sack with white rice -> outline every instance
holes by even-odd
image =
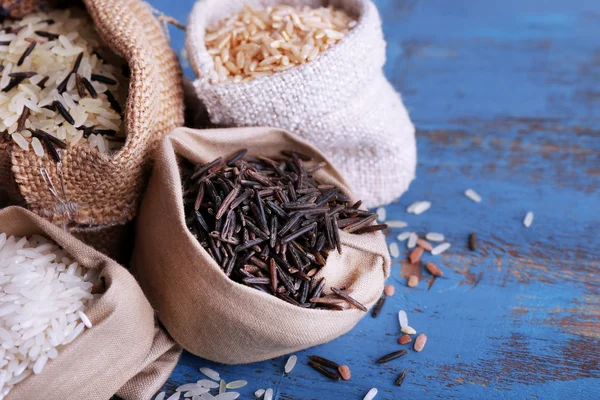
[[[0,399],[12,400],[46,398],[51,400],[82,399],[106,400],[116,393],[125,400],[147,400],[162,386],[176,364],[181,350],[155,323],[154,312],[132,275],[113,261],[84,244],[63,230],[22,208],[10,207],[0,211],[0,336],[2,343],[0,350]]]
[[[189,18],[187,37],[187,51],[197,79],[194,83],[198,95],[207,108],[212,122],[226,126],[271,126],[288,130],[307,140],[323,151],[348,180],[353,191],[369,208],[391,202],[404,193],[415,176],[416,160],[415,129],[399,96],[384,76],[385,48],[379,13],[371,0],[207,0],[197,2]],[[318,10],[302,9],[306,6],[313,8],[327,6],[331,8]],[[229,19],[237,13],[237,19]]]
[[[130,221],[135,217],[140,196],[145,186],[151,153],[157,141],[175,127],[183,124],[183,100],[180,67],[161,26],[146,3],[139,0],[112,0],[52,1],[35,1],[50,15],[49,19],[35,19],[40,12],[25,15],[23,20],[5,20],[0,28],[0,54],[5,53],[1,70],[3,91],[0,95],[0,189],[7,191],[13,203],[21,204],[57,225],[65,226],[75,235],[105,253],[122,260],[126,259]],[[67,11],[59,11],[52,7],[58,3],[69,6]],[[27,11],[31,11],[31,1],[17,2]],[[62,26],[74,28],[70,35],[62,32]],[[97,52],[96,48],[111,50]]]
[[[178,128],[165,138],[159,147],[150,181],[142,202],[138,219],[136,241],[131,269],[156,311],[159,319],[176,342],[192,353],[213,361],[229,364],[251,363],[276,357],[330,341],[348,332],[366,313],[357,309],[329,310],[306,308],[291,304],[271,294],[238,283],[228,277],[221,267],[201,245],[187,227],[183,199],[182,181],[179,164],[182,159],[204,165],[219,157],[234,153],[242,147],[247,148],[249,156],[261,156],[276,159],[283,150],[293,150],[311,157],[316,164],[325,163],[313,176],[324,184],[334,185],[355,202],[346,182],[341,175],[316,148],[290,133],[273,128],[251,128],[200,130]],[[357,235],[340,231],[341,253],[330,252],[325,264],[313,278],[316,282],[324,277],[326,294],[331,294],[330,287],[346,288],[348,293],[367,308],[373,306],[382,293],[384,282],[390,271],[390,260],[384,237],[380,232]]]

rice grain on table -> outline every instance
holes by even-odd
[[[465,196],[475,202],[480,203],[482,200],[481,196],[476,192],[472,189],[467,189],[465,192]]]
[[[220,381],[220,374],[217,372],[211,369],[206,367],[203,367],[198,370],[202,373],[202,374],[213,380],[217,382]]]
[[[226,384],[226,389],[231,390],[239,389],[240,388],[245,387],[248,383],[247,381],[243,380],[235,380],[237,381],[233,381]]]
[[[418,237],[416,233],[411,233],[408,238],[407,247],[407,248],[411,249],[415,247],[417,243]]]
[[[388,220],[390,221],[386,221],[386,226],[387,224],[389,228],[394,228],[399,229],[407,227],[408,225],[406,222],[398,220]]]
[[[7,396],[11,389],[21,381],[32,375],[41,373],[48,362],[58,357],[63,348],[78,337],[86,328],[92,327],[92,323],[85,314],[94,299],[92,292],[93,283],[98,273],[86,270],[55,244],[40,236],[24,237],[7,236],[4,232],[0,234],[0,398]]]
[[[451,244],[447,242],[445,242],[435,247],[431,250],[431,254],[434,255],[438,255],[444,252],[449,248],[451,247]]]
[[[108,153],[122,146],[122,140],[108,140],[107,137],[124,136],[121,110],[115,110],[125,99],[128,84],[119,67],[110,64],[118,58],[103,45],[89,17],[82,10],[69,9],[54,11],[33,13],[20,20],[7,20],[0,24],[0,37],[9,44],[0,47],[0,69],[2,73],[0,80],[0,132],[4,132],[23,150],[32,149],[38,157],[50,156],[59,162],[60,154],[54,147],[65,148],[85,143],[103,153]]]
[[[445,239],[444,235],[439,233],[438,233],[431,232],[426,234],[426,238],[428,241],[439,242],[443,242]]]
[[[259,389],[254,392],[255,397],[260,398],[264,395],[266,391],[264,390],[266,389]]]
[[[262,9],[256,9],[246,6],[240,13],[224,19],[206,29],[205,44],[208,53],[212,58],[214,66],[212,81],[239,83],[274,74],[314,60],[320,54],[336,44],[358,23],[342,10],[329,7],[311,8],[307,6],[300,8],[287,5],[277,5]]]
[[[297,362],[297,356],[295,355],[293,355],[289,357],[286,363],[284,368],[284,372],[285,374],[289,374],[294,368]]]
[[[407,327],[408,325],[408,319],[406,311],[402,310],[398,312],[398,318],[401,329]]]
[[[221,393],[216,396],[215,395],[215,400],[234,400],[240,397],[240,393],[234,392],[227,392],[225,393]]]
[[[400,251],[398,246],[396,243],[392,242],[389,246],[390,255],[394,258],[395,258],[399,257],[400,253]]]
[[[409,239],[413,232],[402,232],[397,236],[397,240],[399,241],[403,241]]]
[[[377,220],[380,222],[385,222],[387,217],[386,210],[384,207],[381,207],[377,208],[376,212],[378,216]],[[389,227],[389,224],[388,225]]]
[[[363,400],[373,400],[376,396],[378,392],[379,391],[375,388],[373,388],[368,391],[368,393],[364,396]]]
[[[534,219],[534,213],[530,211],[528,212],[527,212],[525,217],[523,223],[526,228],[528,228],[531,226]]]
[[[264,400],[272,400],[273,398],[273,389],[271,388],[267,388],[264,394]]]
[[[432,203],[428,201],[419,201],[412,204],[407,208],[407,212],[410,213],[418,215],[421,214],[426,211],[431,207]]]

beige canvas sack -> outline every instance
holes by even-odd
[[[0,135],[0,184],[11,196],[13,202],[22,204],[32,211],[58,225],[66,225],[72,233],[106,254],[126,260],[128,224],[136,214],[140,197],[145,187],[151,151],[165,134],[183,123],[183,94],[181,72],[177,59],[159,23],[146,3],[140,0],[62,0],[61,4],[85,6],[99,34],[106,44],[127,63],[131,71],[128,96],[124,114],[124,124],[127,136],[124,146],[111,156],[99,153],[96,149],[83,145],[72,147],[62,152],[61,178],[55,162],[49,157],[41,158],[20,148]],[[40,172],[40,167],[47,170],[54,185],[59,189],[64,181],[65,195],[58,198],[51,193]],[[32,0],[18,4],[30,12]],[[54,2],[34,1],[50,7]],[[3,0],[4,5],[15,0]]]
[[[207,130],[193,130],[179,127],[160,144],[151,178],[140,209],[132,269],[162,322],[172,337],[188,351],[210,360],[228,364],[249,363],[272,358],[330,341],[348,332],[366,313],[353,308],[340,311],[305,309],[292,305],[273,296],[237,283],[229,279],[186,227],[178,158],[186,159],[195,163],[207,163],[220,156],[226,156],[242,148],[248,148],[249,154],[276,158],[282,150],[294,150],[311,156],[314,162],[328,161],[322,153],[306,142],[287,132],[272,128],[250,128]],[[382,233],[356,235],[340,232],[343,248],[342,253],[332,252],[316,278],[325,277],[327,294],[331,286],[344,287],[350,295],[369,308],[378,300],[390,270],[390,261],[384,237]],[[329,162],[326,167],[315,173],[315,177],[324,183],[335,184],[354,199],[340,173]]]
[[[207,108],[212,122],[226,126],[271,126],[285,129],[305,139],[324,152],[348,181],[352,190],[369,208],[391,202],[404,193],[415,176],[416,160],[415,129],[399,96],[384,76],[385,48],[379,13],[371,0],[204,0],[197,2],[189,18],[186,45],[192,67],[197,77],[194,83],[198,95]],[[337,44],[318,56],[315,60],[279,73],[244,83],[215,83],[214,63],[204,44],[205,28],[242,10],[245,4],[260,8],[276,4],[287,4],[316,7],[330,4],[358,18],[358,24]]]
[[[48,362],[40,375],[30,376],[13,387],[6,400],[40,399],[57,400],[77,399],[108,400],[117,392],[125,400],[147,400],[162,386],[177,363],[181,350],[166,333],[156,325],[153,310],[132,275],[115,262],[84,244],[65,231],[30,212],[18,207],[10,207],[0,211],[0,231],[9,235],[24,236],[39,234],[52,240],[69,252],[76,261],[88,268],[101,270],[99,282],[94,286],[94,293],[104,293],[86,313],[92,323],[92,328],[84,330],[80,336],[60,350],[57,358]]]

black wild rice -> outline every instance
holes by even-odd
[[[319,356],[313,355],[309,356],[309,358],[313,361],[327,367],[338,370],[337,369],[341,366],[335,362],[325,358]]]
[[[469,249],[472,251],[476,251],[477,247],[477,239],[476,234],[477,233],[473,232],[469,235]]]
[[[332,380],[337,381],[341,379],[341,377],[338,371],[332,371],[326,368],[322,365],[321,364],[314,361],[309,361],[309,365],[314,369],[323,375]]]
[[[386,363],[388,362],[399,358],[402,357],[408,353],[408,350],[403,349],[403,350],[396,351],[388,354],[380,358],[376,361],[376,363],[381,364]]]
[[[394,383],[395,385],[401,387],[405,379],[406,375],[406,373],[404,370],[397,378]]]
[[[372,316],[373,318],[377,318],[381,311],[385,303],[387,297],[384,292],[378,300],[374,307],[372,312]]]
[[[330,251],[343,251],[338,229],[357,233],[369,227],[376,219],[377,215],[361,209],[337,188],[330,185],[321,185],[304,164],[311,158],[295,152],[286,152],[280,158],[246,157],[246,149],[225,158],[220,157],[205,165],[195,165],[182,161],[182,178],[187,225],[199,242],[230,278],[237,282],[273,295],[287,302],[304,308],[342,309],[345,303],[366,312],[367,308],[339,288],[330,288],[334,295],[324,296],[325,280],[312,278],[324,266]]]

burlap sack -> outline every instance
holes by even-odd
[[[155,19],[149,6],[141,0],[72,0],[72,4],[83,3],[90,15],[99,34],[115,53],[122,57],[130,67],[131,75],[127,102],[124,115],[127,140],[122,149],[112,156],[101,154],[96,150],[84,145],[75,146],[62,153],[62,179],[57,170],[57,166],[51,158],[39,158],[32,152],[24,151],[10,141],[0,138],[0,186],[8,186],[11,194],[17,186],[20,196],[29,209],[56,224],[66,224],[73,233],[83,238],[100,250],[116,257],[124,247],[121,238],[125,229],[124,225],[135,216],[140,196],[146,183],[149,156],[155,145],[166,133],[183,123],[183,110],[182,75],[175,53],[171,49],[159,22]],[[46,168],[54,185],[59,189],[61,180],[64,184],[66,198],[57,198],[50,191],[40,173],[40,168]],[[10,169],[5,165],[10,158]]]
[[[205,163],[243,147],[249,149],[249,154],[275,157],[284,149],[296,150],[309,155],[317,162],[326,160],[322,153],[290,133],[272,128],[248,128],[198,131],[182,128],[174,130],[160,145],[149,185],[140,209],[132,268],[146,294],[157,311],[159,318],[173,338],[187,350],[206,359],[228,364],[249,363],[268,359],[330,341],[351,330],[365,313],[356,309],[337,311],[305,309],[287,303],[273,296],[237,283],[229,279],[217,264],[190,233],[185,223],[180,174],[177,161],[178,157],[199,163]],[[346,287],[350,295],[370,308],[381,295],[384,281],[389,274],[390,261],[384,238],[381,233],[354,235],[341,232],[343,250],[341,255],[332,252],[320,273],[326,280],[326,294],[331,286]],[[320,181],[337,185],[348,194],[347,184],[336,169],[329,165],[315,175]]]
[[[415,176],[416,160],[415,129],[401,99],[384,76],[385,47],[379,14],[371,0],[205,0],[196,3],[188,21],[187,48],[192,66],[198,78],[195,82],[197,94],[207,107],[212,122],[228,126],[271,126],[286,129],[309,141],[324,152],[347,179],[354,192],[369,207],[391,202],[404,193]],[[331,4],[358,18],[358,25],[339,43],[320,55],[316,60],[274,75],[242,84],[214,83],[214,64],[204,45],[205,28],[241,10],[245,4],[262,7],[281,3],[315,7]]]
[[[136,281],[130,273],[110,259],[87,246],[68,233],[23,208],[10,207],[0,212],[0,231],[10,235],[25,236],[40,234],[51,239],[69,252],[76,261],[91,269],[101,269],[100,277],[104,282],[103,296],[86,312],[92,323],[92,328],[85,330],[79,337],[59,351],[59,357],[48,362],[41,374],[30,376],[13,388],[6,400],[43,399],[52,400],[82,399],[107,400],[117,392],[124,400],[147,400],[164,384],[178,360],[181,350],[165,332],[156,326],[154,312]]]

